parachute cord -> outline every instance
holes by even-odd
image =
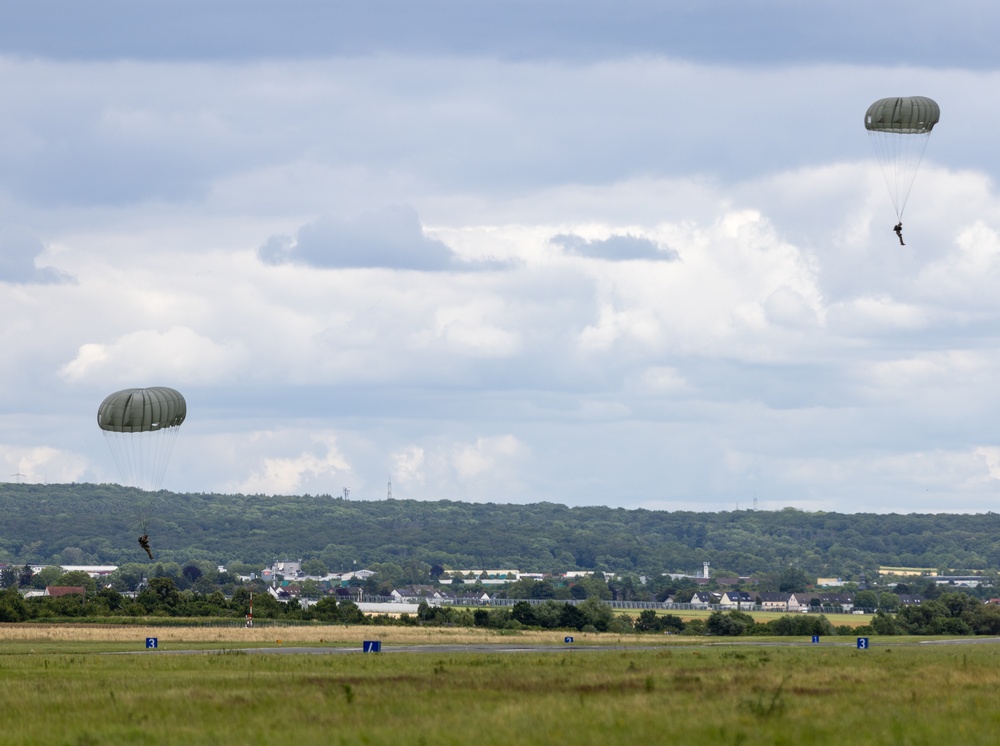
[[[918,170],[922,162],[923,158],[929,139],[929,133],[920,136],[921,142],[920,146],[916,154],[916,160],[913,166],[912,174],[903,199],[902,205],[898,214],[899,221],[901,222],[902,213],[905,208],[907,202]]]
[[[131,510],[142,534],[146,534],[155,502],[154,493],[160,489],[179,430],[178,426],[146,432],[122,432],[102,430],[124,485],[134,493],[131,497]]]
[[[869,132],[898,221],[900,222],[914,182],[925,152],[930,133],[916,134],[900,134],[873,130]]]

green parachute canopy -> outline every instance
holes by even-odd
[[[183,396],[174,389],[166,387],[152,387],[126,389],[112,394],[105,398],[98,410],[98,423],[101,430],[132,433],[158,430],[164,428],[177,427],[182,424],[186,416],[186,402]]]
[[[931,132],[940,119],[940,106],[932,99],[920,96],[886,98],[873,102],[866,112],[864,122],[879,161],[897,216],[900,221]]]
[[[185,398],[175,389],[165,387],[125,389],[111,394],[105,398],[98,409],[97,420],[111,451],[124,485],[145,490],[159,490],[180,427],[186,418],[187,410]]]

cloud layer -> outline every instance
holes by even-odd
[[[404,30],[332,40],[327,50],[306,33],[301,49],[276,38],[256,53],[249,42],[264,6],[250,5],[245,40],[211,42],[186,30],[152,39],[147,53],[124,37],[114,55],[85,40],[64,48],[56,28],[30,38],[31,12],[20,9],[0,33],[14,51],[0,61],[0,217],[8,227],[0,237],[0,458],[20,480],[117,480],[92,418],[104,394],[124,386],[173,385],[188,396],[189,414],[164,487],[200,491],[351,493],[352,498],[402,497],[711,509],[749,506],[882,511],[991,509],[1000,488],[997,375],[1000,371],[1000,199],[995,184],[1000,152],[980,123],[992,120],[998,71],[959,41],[942,41],[924,57],[836,53],[832,33],[840,29],[845,51],[866,45],[871,24],[852,34],[843,19],[821,33],[827,12],[765,2],[753,45],[721,49],[733,3],[691,11],[684,45],[626,36],[601,3],[585,3],[563,46],[545,53],[540,40],[556,40],[547,10],[518,9],[534,18],[520,46],[506,10],[486,2],[482,17],[503,18],[478,51]],[[905,249],[891,231],[895,215],[860,119],[868,103],[895,92],[934,95],[943,109],[907,208]],[[930,4],[919,3],[903,23],[915,38],[931,38]],[[796,41],[768,23],[781,10],[810,34]],[[678,13],[635,2],[646,22]]]

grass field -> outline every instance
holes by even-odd
[[[965,744],[995,744],[1000,720],[1000,644],[925,645],[899,638],[872,638],[872,649],[858,652],[849,638],[828,638],[829,644],[782,647],[751,639],[723,644],[711,638],[628,636],[629,640],[659,644],[652,649],[622,647],[613,651],[569,649],[552,633],[487,634],[468,630],[423,630],[408,628],[281,628],[281,645],[359,646],[362,639],[381,639],[385,650],[394,645],[505,642],[552,644],[550,652],[406,653],[315,655],[268,655],[237,651],[238,646],[277,646],[276,629],[128,628],[0,626],[0,744],[214,744],[218,743],[305,744],[629,744],[673,742],[707,744],[937,744],[951,740]],[[576,636],[579,642],[619,645],[618,636]],[[201,655],[169,655],[172,648],[227,648]],[[160,637],[160,651],[143,651],[145,635]],[[136,655],[101,654],[100,650],[136,650]]]

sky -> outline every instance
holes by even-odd
[[[1000,144],[991,123],[1000,117],[1000,52],[994,42],[1000,8],[984,2],[725,0],[510,0],[340,1],[42,0],[0,4],[0,465],[0,482],[122,482],[95,418],[103,397],[122,388],[169,385],[185,394],[189,408],[161,486],[177,492],[348,495],[354,501],[402,499],[589,505],[666,510],[800,509],[845,512],[987,512],[1000,500]],[[927,95],[942,107],[903,216],[905,247],[890,230],[897,219],[862,116],[876,98]]]

